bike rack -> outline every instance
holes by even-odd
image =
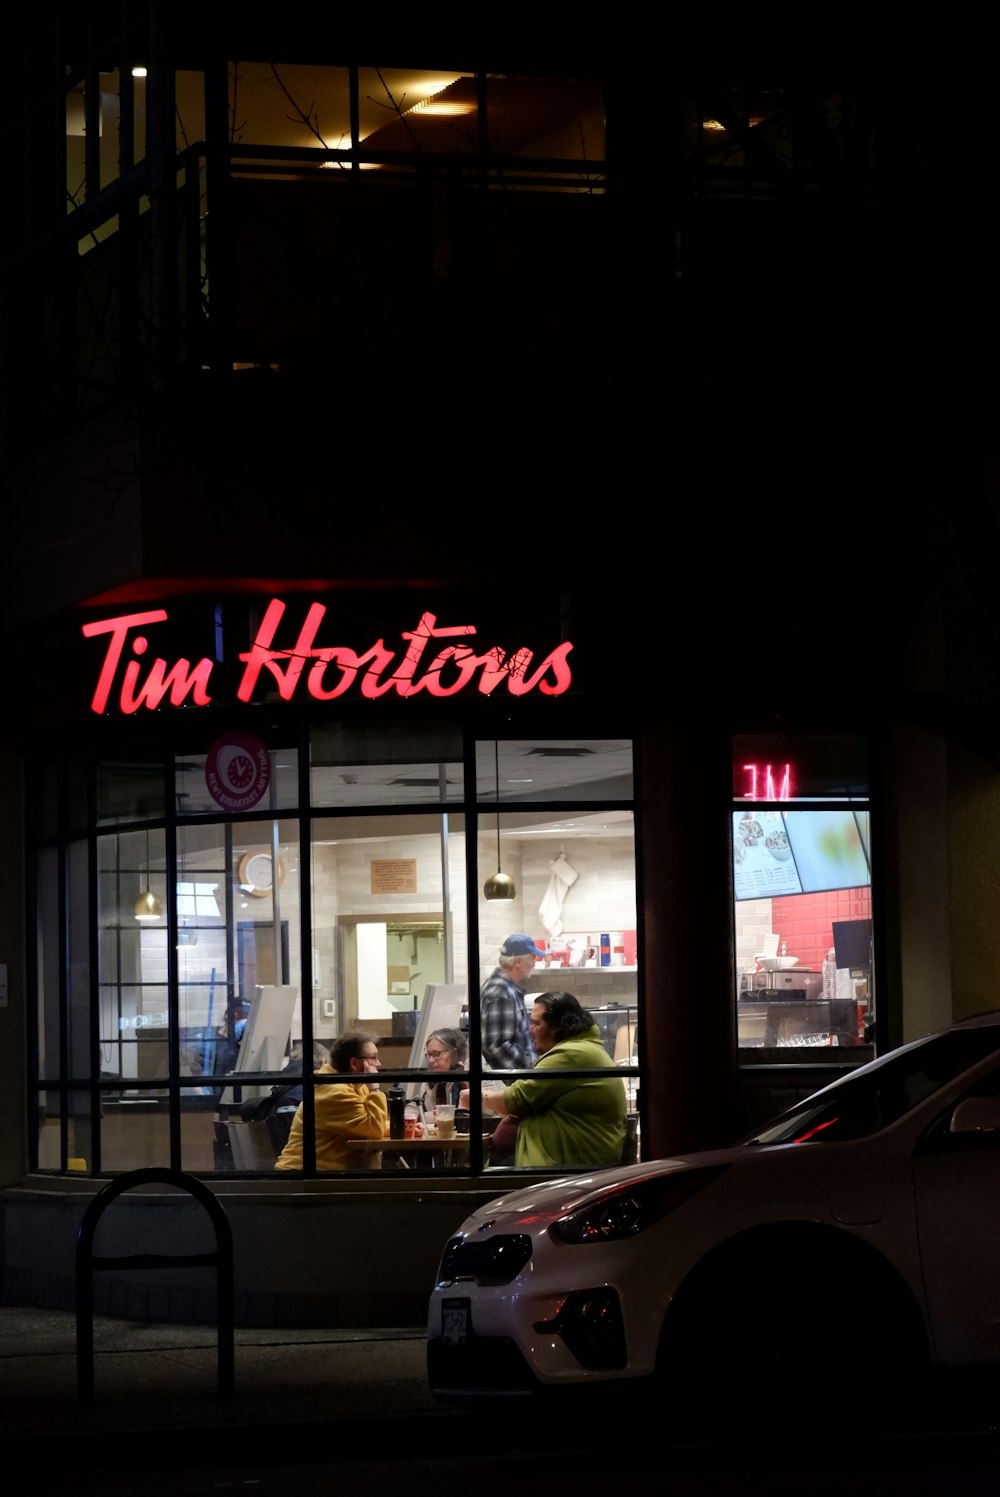
[[[234,1296],[233,1241],[230,1223],[219,1200],[200,1180],[186,1172],[165,1167],[148,1167],[125,1173],[106,1184],[86,1208],[78,1230],[76,1268],[77,1391],[80,1402],[90,1402],[94,1396],[93,1295],[93,1272],[104,1270],[158,1267],[215,1267],[217,1290],[218,1395],[227,1397],[234,1392]],[[120,1195],[137,1186],[154,1183],[168,1184],[193,1196],[207,1210],[215,1231],[216,1250],[199,1254],[140,1254],[109,1257],[93,1255],[93,1243],[97,1225],[105,1209]]]

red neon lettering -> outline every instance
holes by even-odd
[[[181,659],[167,672],[167,662],[158,657],[152,664],[145,682],[140,684],[138,663],[130,662],[125,669],[119,704],[123,713],[132,714],[145,704],[150,710],[157,710],[169,690],[171,706],[181,706],[189,693],[195,706],[209,705],[211,699],[207,689],[213,663],[205,657],[191,669],[189,660]],[[142,639],[134,642],[133,649],[138,652],[140,643],[145,651],[146,641]]]
[[[790,766],[789,762],[784,765],[780,784],[776,784],[774,767],[770,764],[765,765],[762,775],[760,765],[753,763],[742,764],[742,769],[747,777],[745,782],[749,788],[744,790],[742,798],[754,800],[788,800],[793,799]],[[762,795],[758,793],[758,785],[763,779],[764,791]]]
[[[190,694],[195,706],[208,705],[211,700],[208,690],[212,662],[204,657],[192,670],[189,660],[181,659],[168,671],[166,660],[158,658],[153,661],[144,685],[140,683],[139,664],[133,660],[125,666],[119,701],[120,710],[125,714],[132,714],[144,705],[153,710],[158,707],[169,690],[171,705],[180,706]],[[102,713],[107,705],[118,666],[130,630],[148,624],[165,621],[168,616],[165,610],[156,610],[84,625],[82,631],[86,638],[109,632],[111,637],[91,705],[93,712]],[[132,640],[131,648],[138,657],[146,653],[148,641],[140,634]]]
[[[355,652],[346,647],[330,647],[313,651],[317,661],[310,669],[307,681],[307,690],[313,698],[320,701],[331,700],[344,694],[352,684],[363,661]],[[333,663],[341,668],[342,674],[340,681],[333,688],[328,688],[323,684],[326,667]]]
[[[480,655],[465,644],[449,644],[439,649],[422,669],[429,641],[475,635],[474,625],[438,626],[435,614],[423,612],[415,629],[401,633],[407,647],[399,660],[380,638],[364,653],[344,645],[318,646],[315,640],[327,611],[323,603],[311,603],[292,648],[275,648],[275,639],[287,606],[277,598],[270,600],[250,649],[238,657],[245,667],[236,693],[239,701],[250,702],[265,671],[273,680],[283,701],[292,701],[305,672],[305,690],[317,702],[343,696],[360,677],[360,695],[373,700],[393,691],[406,698],[424,691],[435,697],[449,697],[469,688],[479,671],[478,693],[489,696],[504,679],[511,695],[522,696],[536,689],[549,696],[568,691],[573,678],[567,661],[573,645],[566,641],[555,648],[531,671],[535,652],[523,646],[509,654],[496,645]],[[124,665],[118,706],[129,715],[144,707],[155,711],[169,694],[170,705],[179,706],[189,698],[194,705],[208,705],[212,662],[204,658],[193,667],[183,657],[172,666],[157,657],[143,679],[135,660]],[[111,635],[91,706],[96,713],[106,710],[131,630],[168,619],[164,609],[83,625],[84,636]],[[149,645],[142,635],[131,638],[132,653],[142,656]]]
[[[767,792],[765,798],[775,800],[786,800],[790,798],[790,765],[786,763],[784,767],[784,776],[780,788],[776,789],[771,765],[767,764],[766,776]]]
[[[526,649],[519,650],[515,655],[516,666],[511,670],[510,690],[513,695],[525,695],[536,687],[544,694],[557,695],[565,691],[571,683],[571,675],[567,662],[567,656],[573,647],[571,643],[565,642],[550,653],[540,664],[532,676],[525,677],[534,653]],[[545,673],[551,669],[554,679],[550,682],[543,679]]]
[[[378,678],[385,665],[373,665],[366,674],[361,686],[362,695],[371,698],[380,697],[392,688],[401,696],[407,697],[415,694],[423,688],[424,683],[416,681],[416,673],[428,641],[432,638],[442,638],[475,633],[473,626],[437,627],[435,615],[423,613],[415,630],[403,632],[403,638],[410,642],[401,665],[388,680],[382,681]],[[379,640],[377,648],[383,647],[383,642]],[[444,696],[451,692],[438,692]],[[386,664],[394,658],[390,655]]]
[[[245,702],[250,700],[262,668],[266,667],[274,677],[282,700],[291,700],[306,660],[313,655],[312,645],[319,626],[326,612],[324,605],[315,603],[310,606],[296,645],[292,650],[272,651],[269,647],[285,610],[285,605],[275,598],[269,605],[250,651],[239,656],[246,667],[237,693],[238,699]],[[282,670],[276,662],[281,659],[288,660],[287,670]]]
[[[129,630],[151,623],[165,621],[168,616],[165,610],[156,610],[145,613],[123,616],[117,619],[106,620],[84,625],[81,632],[88,638],[110,632],[111,637],[91,705],[92,710],[97,713],[103,712],[107,704],[115,675]],[[141,649],[145,648],[144,640]]]
[[[461,646],[446,646],[431,662],[420,681],[413,683],[409,695],[425,690],[432,696],[445,697],[457,694],[468,685],[481,661],[471,649]],[[448,686],[441,682],[441,670],[449,663],[458,671],[456,678]]]

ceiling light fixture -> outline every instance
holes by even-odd
[[[501,871],[500,846],[499,776],[498,757],[498,741],[495,740],[495,781],[496,797],[497,873],[489,877],[484,884],[484,896],[489,901],[512,901],[516,895],[516,889],[513,879]]]
[[[147,827],[146,834],[146,869],[145,878],[146,888],[136,899],[134,905],[134,917],[137,921],[144,922],[159,920],[163,914],[163,904],[156,894],[151,890],[149,878],[149,832]]]

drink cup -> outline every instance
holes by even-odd
[[[437,1133],[438,1139],[445,1139],[454,1138],[456,1129],[455,1116],[455,1108],[453,1104],[439,1104],[435,1110]]]

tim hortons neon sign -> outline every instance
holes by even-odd
[[[275,648],[274,641],[287,607],[279,599],[271,599],[250,649],[238,656],[244,667],[236,695],[241,702],[250,702],[263,675],[272,679],[282,700],[291,702],[304,681],[303,693],[322,703],[345,695],[356,682],[361,697],[378,698],[392,692],[406,698],[425,691],[429,696],[451,697],[473,687],[487,697],[503,684],[512,696],[522,696],[536,690],[545,695],[562,695],[573,680],[566,660],[573,646],[569,641],[558,645],[533,669],[534,652],[526,646],[508,652],[495,645],[479,654],[468,644],[447,644],[430,652],[431,641],[471,637],[477,632],[473,625],[438,626],[435,614],[423,612],[415,629],[400,633],[406,647],[394,653],[381,638],[361,654],[348,645],[318,645],[315,641],[327,607],[315,602],[310,606],[293,645]],[[186,657],[170,662],[158,656],[142,667],[150,643],[143,631],[169,618],[166,609],[120,615],[81,626],[84,637],[110,636],[90,708],[97,714],[117,708],[123,714],[159,709],[166,701],[172,706],[207,706],[213,701],[210,689],[214,662],[204,657],[192,666]],[[124,661],[128,651],[137,658]]]

